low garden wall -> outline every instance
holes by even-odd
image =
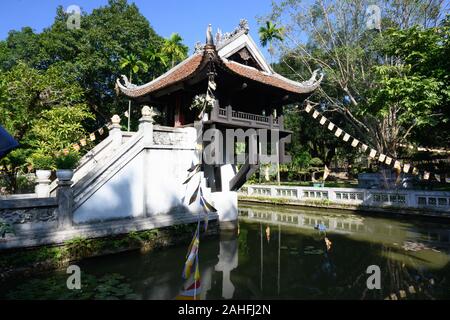
[[[380,189],[346,188],[312,187],[299,187],[268,185],[246,185],[241,188],[239,194],[241,199],[250,198],[263,200],[264,199],[280,200],[286,202],[318,206],[333,206],[345,208],[364,208],[399,209],[410,209],[434,212],[443,216],[449,216],[450,212],[450,192],[440,191],[411,190],[399,189],[388,190]]]

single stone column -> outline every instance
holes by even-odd
[[[51,182],[49,178],[50,178],[51,172],[50,170],[37,170],[36,173],[36,177],[37,177],[36,181],[37,183],[35,187],[35,191],[36,197],[41,198],[45,198],[50,196],[50,184]]]
[[[58,180],[58,186],[56,194],[58,206],[58,229],[67,229],[72,227],[73,209],[73,191],[71,186],[74,182],[70,180],[66,181],[62,180],[64,181]]]
[[[144,106],[141,111],[142,116],[139,120],[139,132],[143,132],[143,140],[146,145],[150,145],[154,144],[153,137],[153,124],[154,120],[153,117],[159,113],[155,111],[154,110],[152,106],[151,108],[148,106]]]
[[[112,124],[111,128],[109,132],[109,135],[111,138],[114,148],[118,148],[122,143],[122,133],[120,123],[121,119],[116,113],[111,119]]]

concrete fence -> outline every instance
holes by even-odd
[[[244,185],[240,191],[240,195],[255,197],[264,197],[286,199],[302,202],[326,202],[345,205],[356,206],[381,207],[393,207],[423,209],[428,209],[438,211],[450,212],[450,192],[438,191],[413,190],[397,189],[390,190],[380,189],[344,188],[314,187],[298,187],[267,185]]]

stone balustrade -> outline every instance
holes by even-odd
[[[394,189],[390,190],[382,189],[342,188],[318,187],[300,187],[286,186],[264,185],[244,185],[240,191],[240,195],[255,197],[264,197],[286,199],[302,202],[323,202],[355,206],[380,207],[393,207],[423,209],[450,212],[450,192],[440,191],[418,190]]]

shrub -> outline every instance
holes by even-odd
[[[55,160],[55,164],[57,169],[75,169],[77,166],[80,159],[80,156],[78,152],[74,151],[68,151],[66,150],[57,154]]]
[[[31,158],[27,159],[32,165],[34,169],[46,170],[50,170],[54,168],[54,161],[52,157],[48,155],[41,153],[37,152],[32,154]]]

